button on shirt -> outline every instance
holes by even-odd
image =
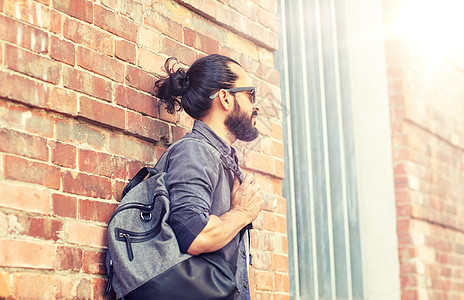
[[[194,240],[206,225],[211,214],[219,216],[230,210],[231,193],[236,173],[241,182],[244,177],[238,165],[238,161],[235,149],[231,147],[207,125],[201,121],[196,120],[191,133],[187,134],[182,142],[172,149],[169,157],[166,181],[171,203],[171,212],[169,222],[175,233],[182,251],[186,252]],[[239,247],[236,276],[237,284],[240,295],[238,299],[243,300],[250,299],[248,284],[248,277],[246,255],[242,255],[246,252],[247,235],[245,234],[239,244],[239,233],[231,242],[218,251],[226,260],[230,262],[238,245]],[[214,146],[214,148],[207,144],[195,139],[200,139]]]

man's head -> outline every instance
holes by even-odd
[[[168,76],[159,80],[155,84],[155,95],[166,105],[168,112],[174,113],[177,107],[185,110],[193,119],[209,118],[211,114],[223,116],[224,123],[230,133],[240,140],[250,141],[258,137],[258,132],[254,125],[257,112],[253,105],[256,94],[256,88],[252,87],[250,78],[237,61],[221,55],[213,54],[195,61],[189,69],[176,68],[176,61],[173,57],[167,60],[164,67]]]

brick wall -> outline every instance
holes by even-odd
[[[144,164],[154,164],[169,144],[183,136],[193,124],[184,112],[173,117],[157,107],[157,100],[151,96],[154,81],[162,74],[160,69],[167,57],[176,55],[185,66],[206,54],[220,53],[238,60],[250,74],[255,85],[259,86],[259,129],[262,134],[259,142],[238,144],[242,167],[247,172],[257,172],[257,178],[263,187],[266,199],[265,210],[256,221],[252,236],[253,267],[250,272],[253,299],[288,299],[289,288],[285,208],[285,200],[281,195],[281,182],[283,175],[283,151],[280,100],[279,75],[274,66],[274,52],[277,46],[277,1],[204,0],[200,1],[118,0],[0,0],[0,250],[0,298],[54,299],[58,298],[101,299],[106,272],[102,262],[106,246],[105,225],[116,206],[125,183]]]
[[[397,214],[397,230],[399,245],[400,275],[402,294],[402,299],[461,299],[464,292],[464,155],[464,101],[464,66],[462,58],[450,57],[433,61],[423,53],[424,49],[393,31],[386,36],[386,56],[391,116],[393,156]],[[397,16],[402,1],[385,1],[385,22],[387,30]]]

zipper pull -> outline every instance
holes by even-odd
[[[130,235],[126,233],[120,233],[121,237],[124,237],[126,244],[126,248],[128,255],[130,261],[132,261],[134,257],[132,248],[130,239]]]
[[[106,296],[107,295],[110,293],[112,285],[113,273],[113,261],[112,258],[109,262],[108,279],[108,281],[104,295]]]

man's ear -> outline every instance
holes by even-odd
[[[226,91],[223,89],[222,88],[219,92],[218,96],[220,104],[220,105],[224,110],[228,111],[233,108],[233,100],[231,94]]]

